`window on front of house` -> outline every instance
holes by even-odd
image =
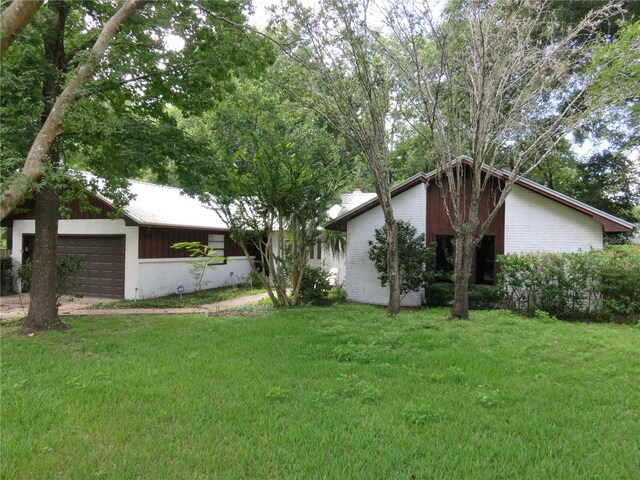
[[[317,242],[317,243],[312,245],[309,250],[309,258],[312,260],[316,259],[317,260],[321,260],[322,258],[322,246],[321,242]]]
[[[222,264],[226,263],[225,238],[225,234],[208,234],[208,247],[214,250],[217,257],[225,257],[224,260],[217,259],[212,263],[216,264]]]
[[[451,275],[453,274],[454,267],[453,263],[454,259],[454,237],[451,235],[436,235],[436,264],[437,270],[442,273],[442,277],[438,278],[438,281],[452,281]]]
[[[495,285],[495,236],[491,235],[486,235],[481,240],[476,251],[476,284]]]

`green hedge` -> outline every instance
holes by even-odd
[[[506,255],[499,257],[500,269],[498,284],[505,305],[510,309],[533,315],[538,309],[560,318],[578,320],[583,319],[636,321],[640,311],[640,246],[610,246],[603,250],[584,253]]]
[[[487,285],[469,285],[469,307],[476,310],[501,308],[501,298],[499,290],[495,286]],[[450,306],[454,296],[454,285],[451,283],[435,283],[428,286],[426,293],[426,306],[433,307]]]

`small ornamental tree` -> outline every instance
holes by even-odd
[[[421,286],[435,278],[437,273],[434,268],[435,264],[435,247],[426,245],[424,234],[418,235],[415,227],[406,221],[397,220],[400,293],[402,299],[409,292],[417,291]],[[386,286],[388,282],[387,253],[387,239],[386,226],[375,230],[374,240],[369,242],[369,258],[374,262],[382,286]]]
[[[197,259],[188,263],[191,263],[190,272],[194,280],[194,287],[196,291],[201,291],[203,284],[206,285],[211,282],[202,282],[207,269],[215,270],[215,266],[221,264],[226,263],[226,258],[218,255],[215,249],[196,241],[191,242],[178,242],[171,245],[171,248],[178,250],[184,249],[188,252],[190,257],[194,257]]]

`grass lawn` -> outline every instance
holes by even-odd
[[[72,329],[64,333],[53,332],[31,338],[7,337],[1,341],[2,401],[1,421],[2,478],[36,479],[41,478],[249,478],[405,479],[448,478],[498,479],[640,478],[640,327],[608,324],[575,324],[519,318],[504,312],[474,312],[474,321],[446,321],[444,309],[404,312],[392,319],[375,307],[346,305],[333,307],[275,311],[258,318],[187,316],[90,317],[67,319]]]
[[[252,288],[247,284],[211,289],[207,289],[181,295],[173,294],[167,296],[135,300],[120,300],[113,302],[108,302],[95,304],[92,308],[113,308],[118,309],[141,308],[179,308],[196,307],[216,303],[221,301],[230,300],[240,297],[261,293],[267,291],[263,288]]]

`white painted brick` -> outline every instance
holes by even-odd
[[[567,252],[588,251],[592,249],[603,249],[603,236],[601,224],[591,217],[536,193],[515,185],[513,190],[507,198],[505,204],[505,253],[546,252]]]
[[[139,260],[137,291],[137,298],[155,297],[175,293],[177,285],[183,285],[186,292],[194,291],[194,280],[189,270],[191,258],[179,258],[175,259],[143,259]],[[226,265],[218,265],[214,270],[208,269],[204,276],[203,283],[203,288],[213,288],[243,283],[248,278],[250,271],[249,263],[245,257],[231,257]]]
[[[373,239],[375,230],[384,226],[384,219],[381,207],[377,206],[349,221],[347,227],[346,284],[347,297],[350,301],[382,305],[388,305],[389,293],[388,287],[382,287],[378,278],[378,273],[368,255],[369,246],[368,241]],[[392,198],[392,206],[395,218],[411,222],[416,227],[418,234],[426,232],[426,188],[425,184],[420,184]],[[402,302],[402,306],[421,306],[421,292],[413,292],[406,295]]]

